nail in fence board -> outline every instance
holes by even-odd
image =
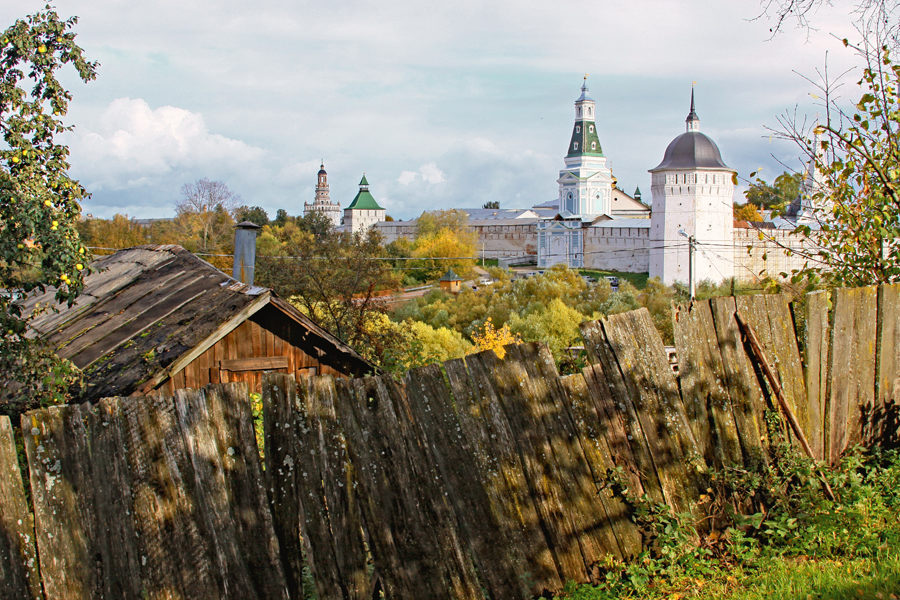
[[[900,284],[886,284],[879,287],[878,304],[877,389],[875,416],[876,422],[873,433],[876,439],[883,442],[900,441]]]
[[[0,513],[0,598],[39,599],[42,595],[36,555],[32,514],[26,500],[21,472],[19,468],[13,431],[9,418],[5,415],[0,417],[0,498],[2,502]]]
[[[828,407],[830,443],[829,450],[829,460],[833,465],[847,449],[863,441],[869,434],[874,406],[877,289],[873,287],[849,289],[839,289],[834,292],[834,313],[831,337],[831,353]]]
[[[817,291],[806,294],[806,305],[805,356],[806,372],[805,377],[807,393],[809,431],[808,440],[814,456],[817,460],[824,460],[826,449],[826,414],[825,410],[827,401],[830,336],[829,329],[829,312],[828,308],[829,296],[827,291]]]

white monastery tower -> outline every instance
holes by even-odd
[[[559,212],[563,217],[576,216],[590,217],[610,213],[610,201],[612,190],[612,174],[606,163],[600,143],[595,122],[595,103],[588,90],[585,77],[580,96],[575,102],[575,120],[573,131],[565,160],[565,168],[559,172]]]
[[[689,282],[689,235],[695,239],[694,278],[696,282],[707,280],[718,282],[734,276],[733,181],[736,171],[725,165],[717,145],[707,136],[699,131],[700,121],[694,107],[694,95],[692,89],[690,114],[686,117],[686,132],[678,136],[668,145],[661,163],[651,171],[652,199],[649,258],[649,276],[659,278],[667,285],[677,281]]]
[[[317,178],[317,184],[315,192],[315,198],[313,203],[304,203],[304,214],[308,214],[312,212],[320,212],[329,218],[335,227],[341,226],[341,212],[340,203],[330,201],[329,187],[327,180],[327,173],[324,168],[324,162],[321,163]]]
[[[600,143],[595,122],[595,103],[589,94],[585,77],[580,96],[575,100],[575,121],[565,160],[565,168],[561,170],[557,181],[559,190],[557,218],[540,220],[537,225],[538,241],[538,266],[543,268],[562,263],[572,268],[582,268],[584,264],[584,225],[600,215],[611,213],[612,174],[607,165]]]

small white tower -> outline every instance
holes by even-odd
[[[304,203],[304,214],[308,214],[312,212],[320,212],[329,218],[335,227],[339,227],[341,223],[341,212],[340,203],[330,201],[329,187],[327,180],[327,173],[324,168],[324,162],[322,162],[317,175],[317,183],[315,191],[315,198],[313,203]]]
[[[652,197],[649,261],[649,273],[651,277],[658,277],[666,284],[689,281],[689,235],[695,239],[694,269],[694,281],[710,280],[717,282],[734,276],[733,247],[733,199],[735,170],[726,166],[716,145],[709,137],[700,132],[700,120],[695,110],[693,89],[690,112],[686,119],[686,132],[678,136],[668,145],[661,163],[651,171]]]
[[[344,231],[351,233],[365,232],[377,223],[385,220],[386,213],[385,209],[379,206],[369,190],[369,184],[364,173],[359,185],[359,191],[349,206],[344,211]]]
[[[602,214],[609,214],[612,189],[612,174],[607,165],[600,143],[595,122],[595,102],[590,96],[586,83],[587,75],[585,75],[580,97],[575,102],[575,121],[565,161],[565,168],[559,172],[559,212],[565,216],[583,216],[590,217]]]

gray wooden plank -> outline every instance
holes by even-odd
[[[458,527],[476,565],[478,577],[488,596],[492,598],[506,598],[527,597],[531,592],[519,578],[518,559],[505,544],[496,542],[506,536],[492,509],[489,492],[484,486],[484,480],[472,468],[476,464],[475,449],[463,430],[453,410],[453,396],[448,388],[439,365],[431,365],[418,369],[413,369],[407,375],[408,401],[415,417],[413,424],[419,428],[423,446],[428,449],[453,508]]]
[[[599,417],[585,377],[581,372],[559,378],[559,385],[564,389],[568,408],[577,432],[578,439],[594,484],[594,492],[601,503],[612,534],[616,541],[618,553],[624,558],[629,558],[641,551],[641,536],[639,530],[630,519],[630,510],[621,497],[616,494],[607,480],[610,471],[616,468],[616,463],[606,437],[607,429]],[[625,443],[626,447],[630,456],[630,449]]]
[[[839,289],[834,292],[834,313],[832,334],[829,393],[829,426],[830,430],[829,459],[833,465],[846,450],[859,443],[871,435],[872,414],[874,409],[877,287]]]
[[[740,332],[734,316],[736,308],[735,298],[711,298],[710,303],[719,348],[725,373],[725,381],[732,401],[731,405],[745,464],[753,468],[767,461],[768,438],[765,419],[767,406],[764,394],[750,360],[744,348]]]
[[[602,379],[609,391],[609,397],[615,406],[607,407],[609,414],[614,413],[619,417],[624,428],[624,436],[628,441],[643,491],[655,502],[665,502],[665,496],[660,478],[652,457],[650,438],[645,434],[623,372],[605,334],[601,321],[582,323],[580,326],[586,349],[590,359],[603,374]]]
[[[38,599],[42,596],[35,544],[33,516],[26,499],[22,475],[19,467],[13,430],[9,418],[3,414],[0,418],[0,498],[4,499],[0,507],[0,597],[5,598]]]
[[[546,433],[549,449],[552,454],[554,471],[560,475],[560,483],[579,542],[588,575],[592,576],[591,567],[611,557],[620,558],[624,555],[612,524],[611,516],[603,495],[599,493],[596,485],[597,477],[585,455],[584,444],[570,408],[573,401],[567,394],[567,388],[562,385],[553,356],[546,344],[523,344],[514,348],[513,352],[530,376],[531,392],[530,402]]]
[[[303,574],[304,564],[302,522],[302,502],[307,494],[312,494],[313,499],[317,498],[313,490],[304,487],[300,477],[302,470],[297,468],[301,461],[301,452],[308,450],[300,439],[307,427],[306,403],[298,397],[297,389],[291,376],[280,373],[265,373],[262,379],[262,390],[265,454],[265,479],[273,515],[273,527],[278,541],[281,560],[291,598],[300,598],[303,594]],[[326,551],[318,552],[314,559],[327,560]]]
[[[534,596],[545,589],[559,589],[563,582],[545,534],[541,527],[534,499],[529,492],[522,463],[512,431],[487,373],[474,360],[474,355],[463,359],[450,360],[444,364],[453,396],[453,402],[464,440],[471,445],[473,458],[472,472],[478,479],[487,496],[491,513],[499,528],[498,545],[502,545],[507,559],[517,572],[521,585]]]
[[[714,466],[741,464],[743,460],[739,438],[734,418],[731,398],[726,383],[726,375],[718,343],[709,300],[692,303],[689,307],[680,308],[676,315],[674,330],[682,394],[686,415],[707,463]]]
[[[900,445],[900,284],[885,284],[879,287],[878,302],[877,376],[876,381],[877,386],[875,416],[874,440],[883,445],[892,446]]]
[[[809,429],[808,441],[816,459],[824,460],[826,456],[826,434],[827,428],[826,413],[830,341],[829,326],[829,293],[825,291],[817,291],[806,294],[805,339],[805,354],[807,398],[808,405],[807,414]]]

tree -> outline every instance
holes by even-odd
[[[192,183],[183,184],[181,191],[183,197],[176,205],[176,216],[189,224],[190,229],[197,234],[198,246],[190,249],[201,252],[210,252],[221,248],[222,227],[223,222],[232,222],[230,214],[240,200],[240,196],[231,191],[225,183],[202,178]],[[226,239],[230,239],[232,233],[228,230]]]
[[[411,256],[425,258],[456,258],[475,257],[477,236],[468,226],[468,214],[460,210],[448,210],[446,211],[432,211],[424,212],[417,221],[417,228]],[[474,259],[447,261],[424,260],[421,265],[424,269],[428,278],[438,277],[450,267],[457,269],[464,275],[474,264]]]
[[[776,178],[773,183],[769,184],[759,177],[755,171],[750,176],[756,178],[745,193],[747,204],[770,210],[781,211],[797,198],[803,177],[802,173],[794,173],[784,172]]]
[[[26,294],[55,286],[56,302],[72,304],[81,290],[89,255],[80,240],[76,225],[80,215],[80,201],[88,196],[86,190],[68,175],[68,147],[56,142],[56,136],[73,128],[63,122],[71,95],[57,78],[57,70],[71,64],[80,80],[87,82],[96,78],[97,63],[88,61],[75,41],[74,27],[78,18],[62,20],[48,4],[44,9],[16,22],[5,30],[0,38],[0,125],[5,147],[0,150],[0,328],[0,389],[4,389],[1,411],[11,414],[39,403],[60,400],[78,373],[68,361],[60,360],[44,343],[26,336],[31,315],[24,314],[19,299]]]
[[[251,207],[244,205],[234,209],[234,220],[238,223],[245,221],[250,221],[262,227],[269,223],[268,213],[261,207],[257,206]]]
[[[373,229],[364,235],[330,231],[323,235],[302,229],[303,218],[282,227],[268,225],[259,237],[256,278],[259,284],[271,287],[319,324],[368,358],[376,360],[387,353],[392,336],[378,325],[376,314],[385,312],[386,308],[378,291],[395,288],[397,283],[387,261],[377,260],[382,251],[380,234]]]
[[[499,201],[489,201],[485,203],[484,202],[483,207],[485,209],[499,209],[500,205]]]
[[[850,286],[900,281],[900,65],[893,64],[887,44],[874,49],[864,43],[855,48],[867,61],[858,83],[862,96],[852,109],[846,109],[834,98],[835,82],[828,79],[827,70],[817,85],[825,113],[824,123],[811,124],[790,114],[780,117],[781,136],[796,143],[812,166],[816,181],[805,191],[811,198],[817,224],[799,224],[794,233],[812,238],[817,247],[807,253],[808,266],[795,275],[824,276],[837,283]]]

